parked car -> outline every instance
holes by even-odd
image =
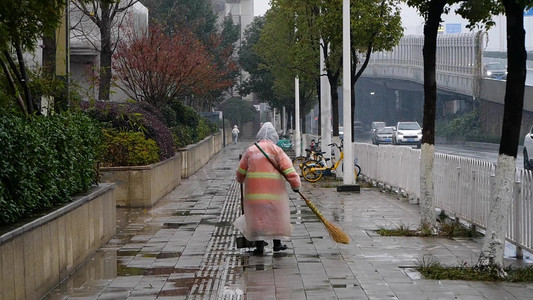
[[[533,156],[531,156],[533,153],[533,125],[525,136],[524,139],[523,155],[524,165],[524,169],[531,170],[533,170]]]
[[[375,144],[376,144],[377,130],[385,127],[386,126],[385,122],[372,122],[371,125],[371,131],[372,143]]]
[[[504,80],[507,78],[507,68],[500,62],[489,62],[484,65],[484,76],[490,78]]]
[[[419,149],[421,146],[422,130],[418,122],[398,122],[394,131],[392,138],[392,143],[396,145],[416,145]]]
[[[383,144],[391,144],[392,142],[392,136],[394,132],[394,127],[392,126],[385,126],[387,127],[380,128],[376,130],[376,134],[375,143],[376,145]]]

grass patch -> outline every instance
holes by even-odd
[[[519,282],[533,282],[533,266],[528,266],[521,268],[506,267],[504,270],[507,275],[501,278],[497,268],[489,267],[470,266],[466,262],[459,266],[446,266],[441,264],[433,258],[428,259],[424,259],[418,262],[416,269],[427,279],[438,280],[458,280],[481,281],[496,281]]]
[[[398,228],[390,229],[389,229],[382,227],[377,230],[377,233],[381,235],[382,236],[420,236],[420,232],[416,230],[411,229],[409,226],[402,224],[397,227]]]
[[[472,238],[482,237],[483,235],[476,230],[474,226],[468,226],[462,223],[457,219],[451,219],[447,217],[443,210],[439,215],[439,221],[436,230],[434,231],[430,228],[423,226],[418,229],[411,229],[408,225],[400,224],[397,228],[390,229],[382,227],[377,230],[377,233],[383,236],[409,236],[426,237],[433,236],[455,238],[453,237]]]

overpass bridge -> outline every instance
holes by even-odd
[[[482,127],[486,134],[498,136],[501,129],[501,121],[503,114],[503,108],[505,89],[505,81],[488,78],[483,76],[483,49],[486,42],[486,36],[483,32],[479,32],[460,34],[442,34],[438,36],[437,43],[436,79],[439,95],[449,95],[448,99],[459,98],[467,102],[478,102],[480,106]],[[373,53],[367,68],[361,79],[378,91],[389,91],[385,97],[395,98],[395,106],[410,100],[404,98],[424,98],[420,94],[423,90],[423,57],[422,52],[424,39],[423,35],[408,35],[403,37],[398,45],[391,51]],[[524,110],[522,131],[528,130],[533,122],[533,85],[526,85],[524,103]],[[363,96],[368,97],[364,91]]]

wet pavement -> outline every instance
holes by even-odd
[[[65,299],[333,299],[533,299],[533,284],[438,280],[423,279],[415,269],[418,262],[434,259],[445,265],[475,264],[482,245],[482,239],[402,237],[382,237],[375,232],[380,228],[396,228],[402,225],[416,229],[420,221],[419,206],[410,204],[407,199],[372,188],[362,188],[360,193],[339,193],[332,187],[317,187],[305,182],[301,190],[314,203],[327,219],[342,228],[350,235],[352,241],[349,245],[336,244],[316,217],[297,194],[290,192],[293,233],[291,241],[283,241],[290,249],[273,253],[270,240],[263,256],[253,256],[249,249],[237,249],[235,240],[239,235],[231,222],[240,215],[240,188],[234,179],[239,156],[250,143],[242,142],[224,148],[208,164],[149,209],[117,209],[118,225],[116,235],[71,276],[47,295],[46,300]],[[506,259],[508,264],[521,263],[512,259]]]

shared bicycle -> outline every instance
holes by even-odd
[[[321,179],[324,175],[326,176],[335,174],[336,169],[337,169],[344,158],[343,147],[343,141],[341,140],[340,146],[335,143],[330,144],[327,146],[333,146],[337,147],[340,153],[339,161],[337,161],[333,158],[329,159],[322,156],[325,152],[320,153],[320,160],[311,159],[307,160],[300,165],[299,166],[302,171],[302,175],[306,181],[312,182],[316,182]],[[359,176],[361,172],[361,168],[357,163],[358,161],[357,156],[354,161],[354,168],[355,180]],[[329,162],[330,166],[327,166]]]

